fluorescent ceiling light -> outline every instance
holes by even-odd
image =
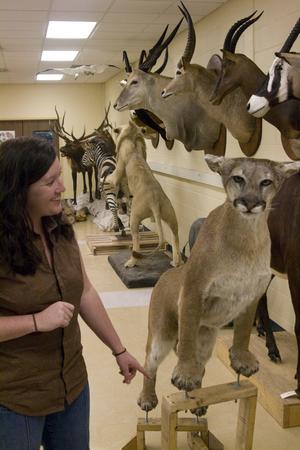
[[[97,22],[70,21],[49,21],[47,31],[46,38],[67,39],[83,39],[88,38],[95,26]]]
[[[63,78],[63,74],[37,74],[36,80],[43,81],[58,81],[62,79]]]
[[[79,51],[47,51],[43,50],[41,60],[44,61],[73,61],[77,55]]]

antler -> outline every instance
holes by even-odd
[[[281,52],[289,52],[293,44],[298,36],[300,32],[300,18],[299,18],[282,47],[280,51]]]
[[[57,118],[57,122],[54,123],[54,126],[51,127],[51,130],[60,137],[66,142],[70,142],[69,136],[70,138],[71,136],[64,128],[65,112],[61,121],[56,107],[55,105],[55,110]]]
[[[178,6],[178,7],[182,13],[187,22],[188,26],[188,37],[186,46],[182,57],[186,62],[190,62],[194,53],[196,41],[196,38],[194,26],[190,15],[187,9],[181,0],[181,3],[182,7]]]

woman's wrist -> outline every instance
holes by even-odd
[[[121,351],[117,352],[114,352],[113,350],[112,355],[115,357],[117,357],[123,354],[128,350],[124,347]]]

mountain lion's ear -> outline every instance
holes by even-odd
[[[286,162],[281,162],[275,163],[275,169],[279,172],[282,177],[287,178],[290,176],[300,172],[300,161],[291,161]]]
[[[205,154],[204,158],[210,169],[215,172],[221,173],[222,167],[224,163],[225,159],[225,158],[221,156],[221,157],[209,154]]]

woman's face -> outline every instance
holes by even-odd
[[[57,157],[46,174],[37,181],[29,186],[27,193],[27,203],[26,207],[31,220],[35,223],[45,216],[50,216],[59,214],[62,210],[61,201],[61,193],[65,191],[65,188],[61,176],[61,165]]]

